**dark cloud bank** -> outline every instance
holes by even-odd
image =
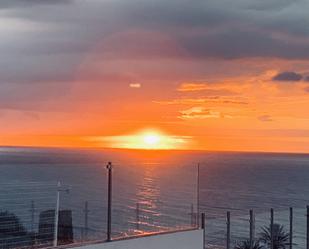
[[[10,8],[29,7],[36,5],[62,4],[72,3],[75,0],[1,0],[0,3],[0,9]]]
[[[74,0],[1,0],[0,5],[0,23],[9,27],[0,31],[0,91],[3,96],[21,96],[16,92],[32,91],[36,88],[38,83],[42,84],[54,81],[62,81],[65,89],[74,75],[76,69],[85,55],[97,41],[102,41],[113,34],[126,32],[130,30],[144,30],[166,34],[173,40],[185,51],[186,59],[182,54],[178,54],[176,59],[209,60],[213,59],[224,60],[230,60],[244,58],[276,58],[288,60],[309,60],[309,17],[308,12],[309,2],[304,0],[289,1],[285,0],[236,0],[231,4],[231,0],[186,0],[154,1],[140,0],[124,1]],[[309,81],[308,77],[292,72],[284,72],[274,77],[273,81]],[[146,42],[141,45],[146,58],[152,51],[156,51],[157,57],[168,58],[166,50],[155,49]],[[0,100],[0,107],[9,102],[14,103],[13,97],[9,100]],[[126,57],[126,54],[115,53],[115,56]],[[122,39],[123,47],[126,42]],[[13,88],[7,84],[14,84]],[[46,88],[42,87],[42,94]],[[113,55],[112,49],[109,53]]]
[[[305,76],[299,73],[298,73],[291,71],[285,71],[287,72],[282,72],[273,77],[273,81],[290,82],[297,82],[302,81],[309,82],[309,76]]]
[[[273,80],[276,81],[300,81],[304,78],[303,77],[301,74],[294,72],[288,71],[290,72],[284,72],[280,73],[273,77]]]

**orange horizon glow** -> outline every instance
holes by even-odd
[[[306,27],[307,16],[305,0],[289,5],[282,0],[270,5],[265,1],[250,3],[241,0],[230,9],[220,1],[209,1],[206,7],[203,1],[183,1],[176,3],[141,1],[132,4],[127,1],[71,1],[65,5],[56,0],[51,4],[41,4],[45,1],[32,1],[31,8],[26,8],[25,1],[12,1],[12,4],[5,4],[1,18],[2,49],[0,83],[0,146],[63,147],[139,149],[148,150],[150,154],[156,150],[250,151],[309,153],[309,34]],[[185,19],[182,10],[187,10]]]
[[[161,131],[157,129],[148,129],[140,131],[135,133],[127,135],[111,136],[106,136],[100,137],[102,136],[87,137],[85,140],[92,142],[96,142],[97,146],[100,147],[113,148],[132,149],[155,150],[181,150],[190,148],[189,146],[191,138],[187,136],[175,136],[166,134]]]
[[[178,71],[169,71],[169,78],[165,79],[162,72],[151,73],[153,68],[149,69],[144,62],[139,62],[131,68],[127,68],[127,62],[116,60],[101,61],[100,50],[94,49],[80,66],[76,73],[76,77],[68,96],[59,97],[56,101],[46,99],[41,106],[42,110],[32,111],[5,109],[0,112],[0,146],[68,147],[138,149],[157,150],[184,150],[292,152],[309,153],[309,96],[309,87],[307,82],[275,82],[271,79],[278,73],[289,69],[289,64],[283,60],[270,60],[266,62],[258,59],[238,60],[231,62],[211,62],[223,64],[228,68],[239,68],[245,63],[251,72],[238,72],[233,75],[226,75],[216,72],[205,79],[202,72],[199,77],[203,80],[196,80],[184,76],[178,77]],[[136,73],[139,77],[121,77],[117,74],[107,76],[94,73],[93,68],[103,67],[108,72],[117,72],[125,70]],[[193,67],[193,62],[179,62],[175,61],[170,64],[171,68],[182,68],[184,63]],[[152,66],[157,63],[161,66],[161,60],[148,64]],[[110,85],[100,82],[115,82]],[[306,62],[299,62],[305,67]],[[304,70],[300,66],[299,71]]]

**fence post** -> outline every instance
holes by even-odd
[[[289,248],[292,249],[293,245],[293,209],[294,208],[290,207],[289,223]]]
[[[206,221],[205,213],[201,213],[201,227],[203,230],[203,249],[207,248],[206,247],[205,243],[206,239],[206,225],[205,221]]]
[[[60,190],[61,184],[62,183],[58,182],[57,189],[57,193],[56,206],[55,213],[54,230],[54,236],[53,245],[55,248],[58,244],[58,226],[59,214],[60,198]]]
[[[309,249],[309,206],[307,206],[307,233],[306,240],[307,238],[306,248]]]
[[[112,163],[110,162],[109,161],[106,167],[108,171],[108,199],[107,216],[107,241],[111,241],[111,221],[112,203]]]
[[[136,230],[138,230],[141,228],[139,227],[140,221],[140,205],[138,201],[136,204]]]
[[[193,227],[197,225],[196,219],[196,215],[194,211],[194,204],[191,204],[191,209],[189,214],[190,216],[191,223],[191,227]]]
[[[197,207],[196,222],[198,224],[196,224],[199,229],[200,215],[200,165],[198,162],[197,167],[197,205],[196,203]]]
[[[274,230],[274,212],[273,208],[271,208],[271,212],[270,223],[270,229],[271,245],[271,249],[274,249],[274,236],[273,232],[274,234],[273,228]]]
[[[86,239],[87,241],[88,237],[88,215],[89,211],[88,206],[88,201],[85,201],[84,214],[84,239]]]
[[[250,222],[249,220],[250,226],[250,232],[249,236],[250,244],[250,249],[254,248],[253,247],[253,244],[255,237],[254,224],[255,226],[254,221],[255,223],[254,219],[254,215],[253,210],[250,210],[249,212],[250,218]]]
[[[226,222],[227,226],[227,231],[226,236],[227,234],[226,243],[226,249],[230,249],[230,234],[231,236],[230,231],[230,213],[228,210],[227,215],[227,224]]]

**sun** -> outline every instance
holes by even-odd
[[[158,149],[173,149],[175,146],[173,139],[173,138],[161,132],[162,131],[151,129],[153,130],[145,130],[132,136],[132,142],[131,147],[133,147],[143,149],[157,150]]]
[[[156,134],[147,134],[143,136],[143,140],[145,144],[145,145],[150,146],[158,146],[160,143],[160,139],[161,141],[160,135]]]

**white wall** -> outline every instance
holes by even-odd
[[[105,243],[95,244],[77,247],[74,247],[74,249],[203,249],[203,230],[194,230],[192,231],[188,231],[157,235],[143,237],[123,240]]]

